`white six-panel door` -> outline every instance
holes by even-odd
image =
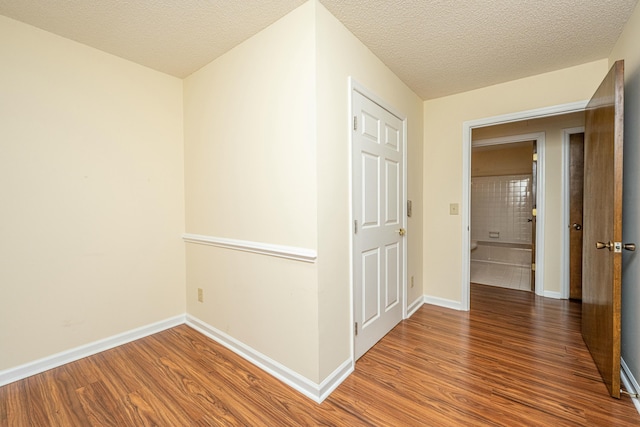
[[[355,336],[355,359],[359,358],[396,325],[402,320],[403,313],[404,273],[404,195],[403,154],[404,136],[403,121],[376,103],[354,90],[352,100],[353,116],[353,206],[354,224],[353,253]]]

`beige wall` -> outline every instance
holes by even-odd
[[[462,231],[461,216],[449,215],[449,203],[461,203],[461,210],[467,208],[462,199],[462,130],[464,122],[516,112],[586,100],[592,95],[607,69],[607,60],[595,62],[459,94],[424,102],[424,237],[423,268],[425,273],[424,291],[426,295],[454,302],[461,302],[462,267],[461,263]],[[555,157],[554,149],[546,151],[548,156]],[[554,169],[550,164],[547,168],[548,175]]]
[[[317,119],[318,139],[318,214],[320,362],[320,377],[324,378],[349,356],[351,351],[350,252],[351,223],[350,218],[350,180],[349,101],[348,80],[349,76],[387,102],[407,117],[407,189],[408,199],[413,201],[413,216],[407,220],[407,281],[414,275],[415,287],[408,289],[407,300],[409,304],[422,297],[421,281],[422,277],[422,101],[405,85],[351,33],[320,4],[316,2],[318,101]]]
[[[521,174],[532,174],[532,142],[525,143],[511,144],[496,146],[473,148],[472,152],[471,167],[471,177],[494,176],[499,176]]]
[[[421,174],[422,102],[365,47],[316,1],[307,3],[185,80],[185,143],[187,232],[192,233],[315,249],[318,255],[315,265],[190,244],[187,251],[187,311],[318,384],[351,356],[350,187],[349,99],[348,79],[350,75],[409,116],[409,198],[414,197],[414,216],[410,223],[409,273],[421,281]],[[410,302],[422,295],[418,285],[410,291]],[[204,289],[205,303],[196,302],[198,287]]]
[[[1,196],[0,285],[0,370],[6,369],[183,313],[185,309],[184,249],[179,235],[184,229],[183,192],[182,81],[1,16],[0,18],[0,191]]]
[[[317,247],[317,207],[315,119],[315,44],[313,3],[307,3],[184,80],[186,199],[186,232],[197,234],[313,249]],[[255,254],[190,244],[187,251],[187,312],[313,381],[318,381],[318,304],[317,265]],[[204,290],[204,303],[197,302],[197,287]]]
[[[618,59],[625,59],[625,88],[624,175],[623,238],[625,242],[640,243],[640,184],[640,124],[638,119],[640,115],[640,51],[637,44],[640,39],[640,7],[636,7],[635,11],[627,23],[609,58],[610,67]],[[640,381],[640,285],[640,253],[624,251],[623,256],[622,315],[622,358],[628,366],[636,381]]]
[[[562,146],[563,130],[584,126],[584,112],[579,112],[538,119],[528,120],[475,129],[473,133],[474,139],[486,139],[543,132],[545,136],[545,160],[544,217],[545,221],[544,234],[544,275],[543,279],[544,291],[557,294],[561,293],[563,276],[562,259],[562,238],[567,229],[563,226],[562,173],[563,169],[562,160]]]

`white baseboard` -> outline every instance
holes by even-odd
[[[138,328],[97,341],[62,352],[12,368],[0,371],[0,386],[2,386],[60,366],[101,352],[127,343],[164,330],[185,323],[185,316],[184,314]]]
[[[187,315],[186,324],[201,333],[209,337],[283,382],[316,402],[321,403],[354,369],[354,362],[350,359],[341,364],[335,371],[319,384],[312,381],[232,337],[210,325],[190,315]]]
[[[632,394],[636,394],[640,393],[640,385],[637,380],[633,375],[631,371],[625,361],[621,357],[621,380],[625,388],[628,392]],[[637,410],[640,414],[640,398],[633,398],[632,396],[632,400]]]
[[[430,304],[442,307],[456,310],[463,311],[461,302],[446,299],[432,296],[424,295],[424,304]]]
[[[406,319],[410,318],[415,312],[421,308],[424,303],[424,297],[419,297],[412,303],[407,307],[407,314]]]
[[[562,296],[560,292],[552,291],[544,291],[543,294],[544,297],[556,299],[562,299]]]

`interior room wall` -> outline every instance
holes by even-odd
[[[182,105],[182,81],[10,19],[0,15],[0,169],[0,193],[2,197],[0,255],[0,371],[184,313],[185,309],[185,281],[184,250],[180,235],[184,228]]]
[[[624,164],[623,241],[640,244],[640,186],[640,171],[638,167],[640,163],[640,124],[638,120],[640,116],[640,52],[637,42],[640,38],[640,8],[637,6],[632,16],[628,21],[609,58],[610,67],[618,59],[625,59],[625,95]],[[640,293],[640,252],[623,251],[622,294],[622,336],[621,343],[622,357],[636,381],[636,387],[640,381]]]
[[[532,173],[532,142],[524,143],[508,144],[493,146],[472,148],[471,173],[471,177],[528,174]]]
[[[421,301],[422,295],[422,200],[423,196],[422,177],[422,136],[423,132],[422,101],[365,46],[319,3],[316,2],[317,47],[318,199],[319,305],[321,377],[325,377],[350,355],[352,327],[350,320],[352,305],[350,294],[351,275],[350,266],[351,253],[350,238],[352,232],[350,219],[351,203],[350,175],[351,167],[350,125],[348,80],[350,76],[405,115],[407,119],[407,198],[413,202],[412,216],[407,221],[407,301],[410,306]],[[415,279],[411,288],[411,277]]]
[[[423,268],[425,273],[424,290],[426,295],[456,304],[461,301],[462,267],[462,231],[461,216],[449,214],[449,203],[460,203],[460,211],[467,208],[462,198],[462,131],[464,122],[522,111],[586,100],[590,98],[607,70],[607,59],[446,97],[424,101],[424,108],[424,237]],[[554,181],[553,173],[560,174],[560,147],[554,149],[550,144],[546,153],[548,159],[558,159],[555,163],[547,163],[547,185]],[[549,283],[549,289],[559,289],[559,281],[546,280],[546,275],[558,275],[558,261],[545,259],[545,282]],[[546,205],[549,212],[559,211],[559,201],[557,197]],[[547,225],[546,234],[560,233],[559,227]],[[428,242],[439,242],[435,246]],[[547,219],[554,217],[550,212]]]
[[[187,232],[191,233],[308,248],[317,251],[317,262],[308,264],[200,245],[187,245],[187,312],[318,384],[351,357],[351,333],[350,208],[349,75],[372,90],[408,116],[408,196],[414,200],[414,212],[409,224],[408,276],[414,275],[416,285],[421,279],[422,101],[317,1],[307,3],[185,80],[185,133]],[[408,301],[415,301],[423,295],[420,285],[409,290]],[[197,288],[204,289],[204,303],[197,302]]]
[[[315,42],[314,5],[310,1],[185,79],[184,84],[186,194],[186,231],[193,234],[317,250],[317,181],[315,119]],[[187,312],[204,322],[314,382],[319,382],[318,363],[318,303],[317,264],[195,244],[187,244]],[[197,288],[203,289],[203,303],[197,300]]]

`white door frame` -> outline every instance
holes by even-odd
[[[562,276],[561,291],[561,299],[568,299],[570,296],[570,270],[569,266],[570,260],[570,230],[569,226],[570,220],[570,135],[578,133],[584,133],[586,127],[576,127],[563,129],[562,142],[562,201],[563,205],[562,220],[563,227],[562,240],[562,257],[561,272]]]
[[[462,199],[463,203],[461,223],[462,232],[461,253],[462,266],[460,287],[461,291],[461,310],[469,311],[470,307],[470,196],[472,129],[514,122],[524,120],[542,118],[575,112],[584,111],[588,101],[582,101],[501,115],[473,120],[463,122],[462,131],[462,176]],[[543,238],[542,234],[536,237]]]
[[[545,198],[545,132],[537,132],[539,133],[522,134],[496,138],[472,141],[472,147],[480,147],[530,141],[536,141],[537,157],[536,192],[536,198],[535,203],[537,212],[536,219],[536,242],[535,263],[536,267],[535,276],[535,293],[538,295],[543,295],[544,289],[543,283],[544,261],[544,226],[545,210],[544,206]],[[471,218],[469,217],[469,225]]]
[[[403,189],[401,208],[402,228],[407,229],[408,235],[406,210],[407,204],[407,116],[350,76],[348,80],[348,91],[349,114],[348,118],[349,152],[349,216],[350,220],[349,225],[349,247],[350,259],[349,263],[350,279],[350,301],[351,311],[350,320],[351,360],[355,361],[355,312],[354,283],[354,262],[353,255],[354,241],[353,226],[354,222],[353,205],[353,146],[354,142],[352,130],[354,113],[353,108],[353,93],[357,92],[379,105],[397,117],[402,121],[403,131],[402,145],[403,151],[402,161],[404,166],[402,175]],[[403,283],[401,287],[402,320],[407,318],[407,261],[408,257],[407,250],[407,238],[402,239],[403,251],[402,271]]]

